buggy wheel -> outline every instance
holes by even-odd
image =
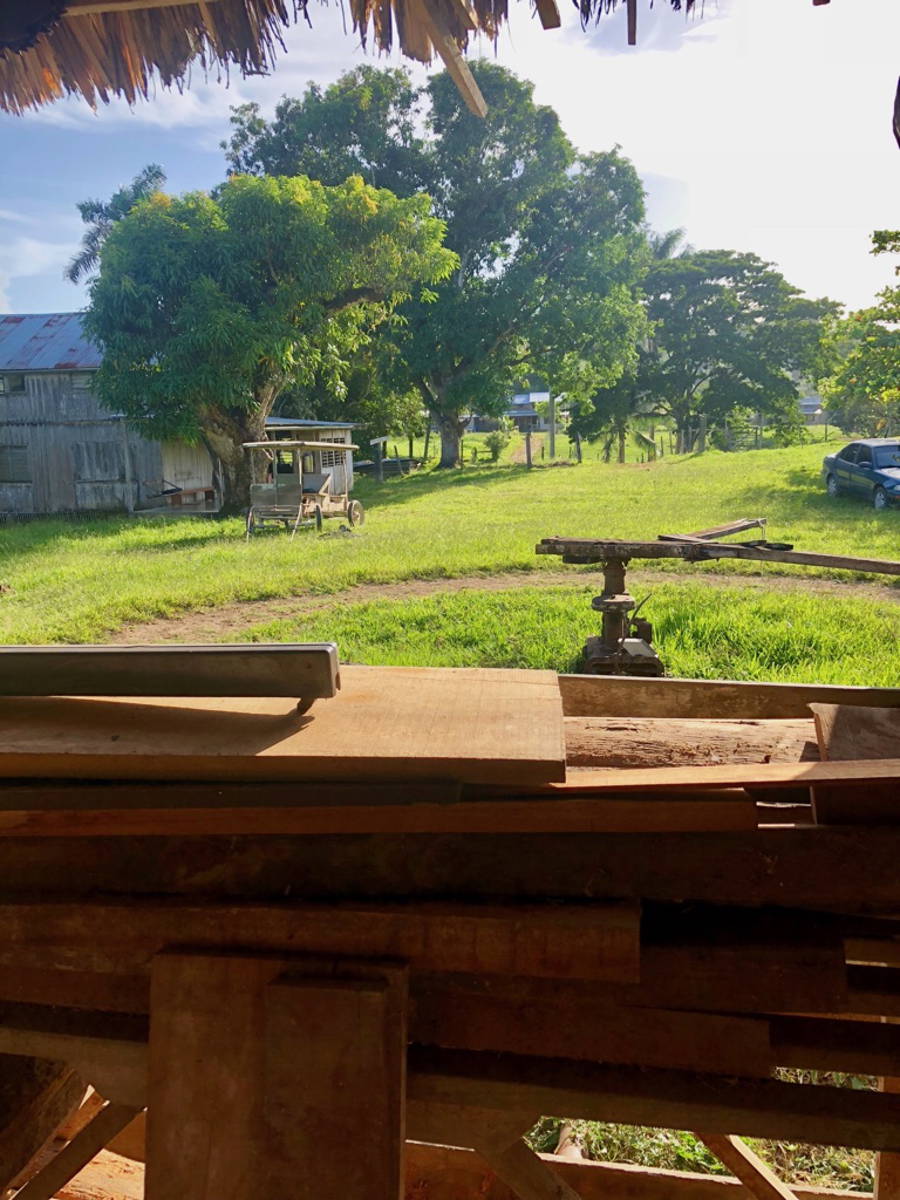
[[[314,509],[314,514],[315,526],[317,533],[321,533],[323,526],[323,513],[321,505],[317,504]]]
[[[875,488],[872,499],[873,507],[877,510],[881,511],[887,508],[889,503],[888,497],[886,491],[880,486]]]
[[[826,480],[826,488],[828,495],[833,498],[838,497],[841,493],[840,485],[835,475],[829,474]]]
[[[245,533],[246,539],[249,540],[251,536],[255,531],[256,527],[256,521],[252,507],[247,511]]]
[[[351,500],[348,505],[347,512],[347,517],[349,522],[352,527],[364,525],[365,520],[365,512],[363,506],[359,500]]]

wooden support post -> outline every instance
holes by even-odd
[[[519,1136],[515,1141],[504,1147],[493,1141],[476,1141],[474,1147],[500,1180],[513,1190],[520,1200],[580,1200],[579,1194],[531,1150]]]
[[[130,1124],[136,1115],[136,1110],[130,1107],[110,1103],[100,1110],[97,1114],[55,1157],[16,1194],[17,1200],[50,1200],[84,1168],[114,1137]]]
[[[526,464],[528,468],[532,468],[532,451],[531,430],[526,428],[525,438]]]
[[[874,1191],[875,1200],[900,1200],[900,1154],[881,1151],[877,1154],[876,1159]],[[881,1077],[879,1081],[879,1091],[890,1093],[900,1093],[900,1077]]]
[[[176,953],[157,956],[151,971],[147,1200],[245,1200],[254,1195],[288,1195],[303,1200],[335,1195],[345,1200],[400,1200],[404,1133],[407,981],[405,968],[355,961]]]
[[[18,1180],[54,1135],[59,1126],[77,1110],[85,1091],[85,1085],[70,1067],[60,1062],[40,1060],[20,1055],[9,1056],[0,1054],[0,1196]]]
[[[793,1191],[777,1177],[771,1169],[739,1138],[731,1135],[697,1133],[698,1137],[743,1184],[756,1200],[796,1200]]]
[[[637,39],[637,0],[627,0],[627,37],[628,45],[632,46],[636,45]]]

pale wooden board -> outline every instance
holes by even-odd
[[[811,703],[809,707],[813,710],[820,753],[822,760],[900,759],[900,709],[881,707],[857,708],[840,704]]]
[[[0,700],[0,777],[267,780],[346,779],[447,779],[478,783],[541,783],[565,779],[565,753],[561,702],[556,675],[550,671],[344,667],[339,697],[317,703],[308,714],[299,717],[289,699],[44,698]]]
[[[823,760],[833,762],[900,758],[900,710],[884,707],[855,708],[839,704],[811,703],[820,753]],[[850,789],[826,783],[813,787],[812,794],[815,819],[818,824],[897,824],[900,820],[900,783],[894,779],[875,782],[869,787]]]

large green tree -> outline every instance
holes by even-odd
[[[402,321],[386,331],[396,349],[386,384],[401,394],[414,387],[442,433],[442,466],[457,464],[461,431],[470,412],[502,415],[518,378],[532,369],[547,377],[554,391],[586,399],[600,386],[613,384],[633,356],[643,319],[635,288],[644,266],[643,192],[633,166],[617,152],[577,156],[552,109],[535,104],[532,86],[496,64],[480,62],[471,65],[489,108],[484,121],[467,111],[449,75],[435,74],[424,89],[414,89],[404,71],[358,68],[324,91],[310,87],[302,98],[282,101],[270,123],[251,105],[235,110],[228,156],[234,170],[270,173],[301,170],[332,185],[354,170],[369,182],[407,196],[426,190],[447,226],[447,245],[458,254],[458,268],[427,297],[412,298],[402,306]]]
[[[831,332],[831,343],[837,362],[832,372],[822,383],[829,418],[847,433],[861,433],[871,436],[887,436],[900,432],[900,286],[895,285],[880,292],[875,306],[852,314],[844,320],[835,322]],[[873,254],[900,253],[900,231],[876,231],[873,235]]]
[[[133,208],[109,234],[102,249],[100,274],[91,287],[85,329],[104,351],[96,382],[101,400],[152,437],[202,440],[223,466],[225,508],[232,511],[246,504],[251,470],[241,443],[264,437],[265,422],[280,394],[289,386],[331,378],[337,388],[345,386],[347,363],[401,301],[446,277],[456,264],[455,256],[442,246],[443,224],[431,214],[427,196],[400,199],[353,176],[334,188],[303,177],[262,179],[237,176],[210,195],[198,192],[175,198],[158,193]]]
[[[639,351],[638,389],[650,413],[671,419],[676,429],[679,451],[690,451],[702,420],[711,430],[735,409],[755,410],[786,429],[799,422],[797,379],[815,370],[820,360],[823,320],[839,311],[834,301],[807,299],[770,264],[749,253],[713,250],[689,252],[654,262],[643,284],[651,335]]]

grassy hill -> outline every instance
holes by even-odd
[[[816,445],[789,449],[668,458],[654,464],[550,466],[529,471],[519,465],[476,466],[453,472],[425,472],[381,484],[362,480],[356,494],[367,506],[369,522],[356,534],[319,537],[303,531],[292,544],[279,532],[244,541],[240,521],[199,518],[108,519],[92,521],[49,520],[5,527],[0,538],[0,639],[4,642],[102,641],[125,624],[236,601],[341,593],[357,584],[529,572],[538,588],[544,571],[560,568],[559,560],[535,557],[534,544],[548,534],[654,538],[658,533],[687,531],[741,516],[768,516],[770,536],[809,549],[890,558],[900,554],[900,511],[878,513],[859,502],[828,499],[818,478],[823,447]],[[816,611],[787,604],[778,620],[792,621],[800,643],[830,609],[838,633],[875,626],[882,631],[861,640],[855,656],[861,661],[894,629],[895,607],[889,600],[864,613],[865,602],[848,596],[839,614],[830,601]],[[672,563],[672,579],[700,579],[704,573],[782,575],[814,580],[822,571],[731,562],[692,568]],[[764,661],[744,669],[776,677],[778,664]],[[721,656],[694,669],[720,670]],[[685,592],[684,606],[696,607],[697,599]]]

